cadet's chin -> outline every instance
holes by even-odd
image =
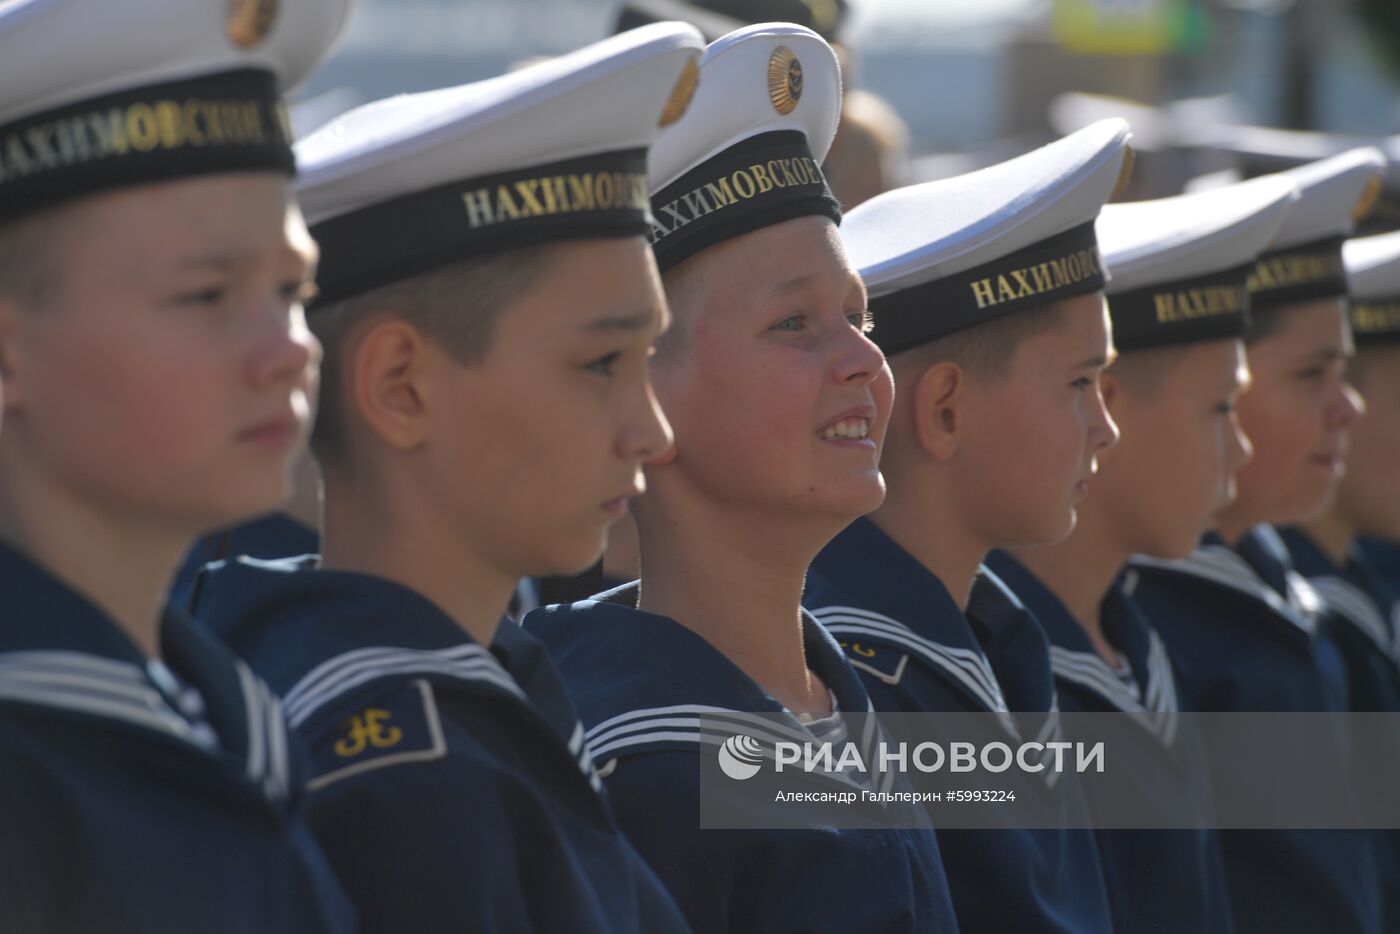
[[[266,470],[262,471],[241,471],[211,491],[201,508],[191,510],[192,514],[197,512],[199,517],[191,522],[200,526],[200,535],[215,529],[231,527],[260,516],[281,510],[290,502],[293,494],[293,484],[290,470]]]
[[[876,468],[866,473],[845,479],[839,484],[839,488],[833,490],[830,498],[834,505],[834,512],[850,516],[852,520],[876,511],[882,506],[886,497],[886,488],[883,476]]]
[[[536,576],[571,576],[582,573],[595,565],[603,556],[607,543],[607,528],[603,527],[591,535],[581,537],[576,541],[565,543],[561,542],[559,547],[548,555],[542,557],[542,567]]]

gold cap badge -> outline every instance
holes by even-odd
[[[1382,193],[1382,182],[1380,177],[1376,176],[1371,178],[1353,210],[1353,220],[1357,222],[1365,220],[1375,208]]]
[[[689,59],[677,81],[660,117],[659,126],[663,128],[673,125],[684,115],[688,108],[700,81],[700,69],[697,56]]]
[[[784,46],[779,46],[773,51],[768,68],[768,85],[771,102],[778,113],[784,115],[791,113],[799,104],[803,91],[803,72],[800,62],[792,51]]]
[[[278,12],[278,0],[229,0],[226,18],[226,28],[229,39],[239,48],[250,49],[261,43],[271,31]]]

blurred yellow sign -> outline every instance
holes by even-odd
[[[1178,50],[1193,38],[1193,11],[1189,0],[1054,0],[1052,19],[1052,34],[1055,41],[1069,52],[1080,54],[1155,55]]]

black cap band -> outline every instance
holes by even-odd
[[[0,126],[0,221],[100,191],[208,174],[255,171],[295,174],[290,127],[274,74],[259,69],[245,69],[125,91],[68,105]]]
[[[973,269],[873,299],[870,303],[874,324],[871,338],[888,356],[1012,313],[1103,290],[1106,281],[1092,221]]]
[[[1359,346],[1371,346],[1396,342],[1400,342],[1400,296],[1389,299],[1375,299],[1353,300],[1349,310],[1349,317],[1355,343]]]
[[[1256,313],[1292,304],[1347,296],[1347,282],[1341,249],[1345,238],[1339,236],[1265,254],[1257,261],[1248,281],[1252,311]]]
[[[1108,299],[1115,347],[1121,352],[1221,339],[1242,337],[1248,324],[1250,301],[1246,280],[1255,266],[1252,262],[1234,269],[1203,276],[1157,284],[1119,293],[1110,292]]]
[[[1392,188],[1380,192],[1370,210],[1359,220],[1355,236],[1360,237],[1389,232],[1400,229],[1400,193]]]
[[[511,172],[455,182],[366,207],[314,225],[311,232],[321,248],[317,305],[324,305],[467,258],[501,250],[568,240],[646,235],[649,228],[645,149],[636,149],[586,156]]]
[[[830,191],[801,131],[785,130],[765,133],[740,142],[688,171],[674,182],[652,196],[651,238],[657,261],[663,272],[706,248],[768,226],[808,215],[824,216],[840,224],[840,207]]]

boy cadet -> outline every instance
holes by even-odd
[[[1282,532],[1298,571],[1306,577],[1340,624],[1333,635],[1348,663],[1351,710],[1400,712],[1400,639],[1397,635],[1397,612],[1400,608],[1400,587],[1371,566],[1357,546],[1362,535],[1384,540],[1400,538],[1400,342],[1400,232],[1346,241],[1343,251],[1352,300],[1349,315],[1356,351],[1348,377],[1366,399],[1366,413],[1350,430],[1345,474],[1340,480],[1334,502],[1322,515]]]
[[[1045,636],[1005,588],[979,565],[994,545],[1048,542],[1066,535],[1097,454],[1117,437],[1098,394],[1097,377],[1112,355],[1093,220],[1126,171],[1128,128],[1122,120],[1103,121],[1027,155],[967,176],[900,189],[873,199],[850,213],[844,237],[872,294],[873,337],[889,357],[899,390],[883,464],[890,486],[884,507],[843,531],[815,560],[804,602],[844,645],[879,711],[1039,712],[1046,726],[1056,729],[1056,706]],[[1090,831],[1005,829],[938,833],[962,930],[1108,931],[1109,909]],[[1083,808],[1074,784],[1040,790],[1058,797],[1060,806]]]
[[[0,6],[0,372],[4,373],[6,431],[0,449],[0,817],[0,930],[20,932],[353,931],[353,911],[299,817],[300,761],[288,740],[279,705],[247,669],[184,619],[159,614],[167,578],[192,536],[281,505],[309,415],[318,349],[299,307],[316,254],[288,188],[294,161],[279,90],[302,80],[328,51],[349,15],[345,0],[289,5],[218,0],[19,0]]]
[[[647,381],[646,358],[667,314],[649,245],[645,169],[648,146],[659,125],[678,119],[693,91],[702,39],[690,26],[651,26],[491,81],[380,101],[354,111],[298,144],[305,172],[301,190],[322,254],[322,297],[310,317],[327,351],[323,401],[313,439],[326,487],[323,559],[281,562],[233,561],[205,575],[198,612],[284,695],[291,720],[313,749],[309,820],[360,911],[364,930],[683,931],[686,925],[665,890],[626,842],[601,794],[577,716],[541,646],[502,616],[520,576],[578,571],[598,558],[609,526],[640,490],[642,459],[663,453],[671,441]]]
[[[1348,433],[1360,403],[1343,374],[1353,347],[1344,304],[1346,286],[1340,247],[1367,192],[1374,191],[1383,160],[1378,151],[1363,149],[1281,174],[1298,184],[1300,194],[1275,243],[1250,273],[1251,320],[1245,336],[1251,384],[1238,405],[1240,423],[1255,452],[1238,473],[1237,498],[1216,516],[1213,530],[1187,559],[1133,558],[1137,584],[1130,594],[1165,642],[1177,665],[1178,686],[1191,709],[1202,711],[1345,711],[1346,673],[1334,641],[1317,623],[1317,595],[1292,568],[1286,551],[1270,522],[1298,522],[1315,516],[1330,499],[1341,471]],[[1382,930],[1374,835],[1356,831],[1226,831],[1220,834],[1236,926],[1240,931],[1314,930],[1370,932]],[[1345,742],[1338,736],[1336,747],[1317,754],[1345,758]]]
[[[1200,781],[1203,752],[1176,720],[1179,707],[1173,671],[1163,643],[1126,595],[1120,574],[1134,552],[1174,558],[1189,554],[1233,492],[1233,475],[1251,451],[1234,416],[1234,404],[1247,379],[1241,342],[1248,310],[1247,276],[1259,254],[1272,243],[1297,195],[1293,182],[1273,177],[1200,194],[1106,207],[1095,226],[1111,280],[1107,292],[1118,358],[1103,376],[1105,400],[1123,436],[1104,457],[1069,538],[1051,546],[994,554],[988,564],[1034,612],[1046,631],[1062,711],[1135,713],[1144,729],[1126,734],[1141,745],[1115,747],[1115,760],[1132,769],[1133,805],[1144,814],[1180,814],[1189,794],[1204,829],[1212,819],[1208,785]],[[1233,930],[1217,834],[1206,829],[1140,832],[1099,830],[1096,835],[1116,929],[1125,931],[1226,932]]]
[[[1349,316],[1357,352],[1347,376],[1366,398],[1366,410],[1350,431],[1345,474],[1339,481],[1335,502],[1320,516],[1282,533],[1298,572],[1307,578],[1325,605],[1332,627],[1329,631],[1347,664],[1350,711],[1400,713],[1400,580],[1389,579],[1359,546],[1359,536],[1369,535],[1381,540],[1400,538],[1400,346],[1400,232],[1347,241],[1342,247],[1351,300]],[[1391,830],[1378,842],[1385,888],[1386,931],[1400,926],[1400,831]],[[1400,762],[1400,747],[1388,750],[1392,767]]]
[[[839,741],[847,732],[843,713],[868,714],[870,701],[834,641],[799,607],[803,576],[813,554],[848,521],[878,505],[884,492],[876,460],[890,405],[891,382],[881,354],[864,335],[865,293],[842,248],[834,221],[840,216],[817,167],[834,133],[841,93],[839,71],[831,48],[811,31],[791,24],[761,24],[712,42],[702,59],[700,88],[686,118],[663,132],[652,152],[653,241],[675,318],[652,367],[659,397],[677,431],[678,449],[648,465],[648,492],[636,508],[643,573],[640,583],[594,601],[536,611],[525,622],[550,648],[589,728],[589,741],[624,829],[665,881],[697,931],[956,931],[934,836],[925,830],[808,828],[705,831],[699,827],[700,713],[780,715],[795,735]],[[864,760],[871,761],[878,731],[856,730]]]

